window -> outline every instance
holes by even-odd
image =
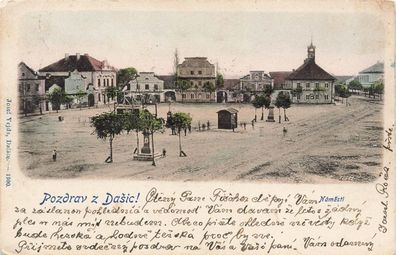
[[[297,87],[300,87],[302,85],[299,83],[297,83]]]
[[[101,94],[98,94],[98,100],[100,103],[101,99]]]
[[[190,71],[190,74],[193,75],[194,75],[194,71]]]
[[[22,73],[22,76],[25,76],[25,73]]]
[[[297,94],[297,98],[299,101],[300,97],[300,94]]]
[[[198,85],[201,86],[202,85],[202,81],[198,81]]]
[[[311,95],[306,95],[306,100],[309,100],[310,96]]]
[[[191,99],[194,99],[194,94],[191,94]]]
[[[149,80],[148,76],[147,78],[146,76],[145,80]]]
[[[140,90],[140,85],[138,84],[136,84],[136,89],[139,90]]]
[[[309,98],[314,99],[315,98],[313,94],[309,96],[311,97]]]
[[[325,87],[328,88],[329,86],[329,84],[327,83],[325,83]]]
[[[101,81],[102,80],[98,79],[98,83],[97,81],[99,88],[101,85]],[[100,100],[99,99],[99,101],[100,101]]]
[[[149,90],[149,84],[145,84],[145,90]]]
[[[182,98],[185,99],[186,98],[186,94],[182,94]]]
[[[318,82],[316,83],[315,84],[316,89],[319,89],[319,83]]]
[[[111,79],[111,86],[114,86],[114,79]]]
[[[26,84],[26,91],[30,91],[30,84]]]
[[[318,99],[319,99],[319,95],[315,95],[315,98]]]
[[[202,94],[200,92],[198,95],[199,100],[200,99],[202,98]]]
[[[154,84],[154,90],[158,90],[158,84]]]
[[[324,99],[327,100],[328,100],[328,95],[324,95]]]
[[[107,86],[109,86],[110,82],[109,84],[109,79],[107,79]]]
[[[206,94],[206,98],[209,99],[210,99],[210,95],[208,94]]]
[[[39,90],[39,84],[36,84],[36,92],[40,91]]]
[[[202,75],[202,71],[200,69],[198,72],[199,75]]]
[[[310,83],[306,83],[306,88],[310,88]]]

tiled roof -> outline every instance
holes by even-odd
[[[230,113],[238,113],[238,110],[234,109],[236,108],[228,107],[230,108],[223,109],[218,111],[217,113],[222,111],[226,111]]]
[[[384,63],[380,62],[377,62],[377,63],[367,68],[360,72],[358,73],[384,73]]]
[[[223,88],[226,89],[239,89],[240,83],[240,79],[224,79],[224,84]]]
[[[115,67],[109,66],[106,69],[105,61],[100,61],[86,54],[78,56],[80,57],[77,60],[77,55],[71,55],[67,57],[63,58],[58,61],[39,70],[41,72],[71,72],[75,70],[81,72],[85,72],[102,71],[107,70],[116,71]]]
[[[335,80],[335,78],[324,70],[319,66],[316,64],[314,59],[307,59],[303,65],[302,65],[296,70],[289,75],[286,79],[289,80]]]
[[[180,64],[179,63],[178,67],[182,67],[199,68],[207,67],[210,68],[214,68],[214,65],[209,62],[206,57],[186,57],[184,61]]]
[[[275,72],[271,72],[269,73],[270,75],[274,80],[274,87],[280,86],[280,85],[284,84],[285,81],[287,77],[288,76],[293,72],[287,71],[277,71]]]
[[[33,75],[36,75],[37,74],[36,71],[35,71],[31,68],[25,63],[24,62],[20,62],[19,65],[20,66],[25,66],[26,69],[30,71]]]
[[[175,76],[173,75],[156,75],[157,78],[163,81],[164,81],[164,89],[174,89],[176,87],[175,84]]]

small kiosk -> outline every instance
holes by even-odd
[[[237,128],[238,118],[238,110],[235,109],[230,107],[219,111],[217,112],[218,116],[218,129],[232,129]]]

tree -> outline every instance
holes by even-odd
[[[211,95],[216,89],[215,85],[211,82],[208,81],[203,84],[203,88],[205,92],[209,92],[210,93],[210,97],[211,99]]]
[[[256,95],[252,103],[255,108],[255,109],[259,108],[263,109],[262,110],[261,120],[264,120],[264,106],[267,110],[269,108],[271,101],[269,96],[265,95]],[[255,120],[257,120],[257,116],[255,112]]]
[[[140,122],[140,110],[136,111],[129,111],[123,114],[123,129],[128,133],[135,131],[136,133],[136,138],[137,146],[135,151],[139,151],[139,142]]]
[[[287,120],[286,113],[286,109],[288,109],[291,105],[291,101],[290,96],[288,93],[284,93],[280,92],[277,96],[275,103],[275,106],[278,108],[279,112],[279,123],[281,123],[281,117],[280,108],[283,108],[284,110],[284,117],[285,121]]]
[[[87,94],[84,90],[80,89],[79,89],[75,95],[75,97],[77,100],[78,101],[80,110],[81,110],[81,106],[82,100],[86,95]]]
[[[120,84],[122,88],[124,86],[137,75],[138,71],[133,67],[127,67],[129,68],[120,69],[117,73],[117,78],[118,84]]]
[[[216,88],[223,88],[224,86],[224,78],[222,74],[218,73],[216,79]]]
[[[192,83],[190,81],[186,80],[178,80],[176,81],[177,85],[177,86],[181,93],[183,95],[183,92],[191,88],[192,87]],[[182,101],[183,103],[184,99],[182,95]]]
[[[356,79],[354,80],[352,80],[348,85],[348,89],[350,90],[354,90],[354,91],[358,90],[362,90],[363,88],[362,84]]]
[[[382,95],[384,90],[384,85],[382,80],[378,80],[380,81],[376,81],[374,84],[374,93],[375,93],[379,94],[380,100],[382,99]]]
[[[254,106],[255,110],[255,115],[254,119],[256,123],[257,121],[257,109],[262,107],[260,100],[258,100],[258,96],[256,96],[252,101],[252,105]]]
[[[105,140],[109,137],[110,153],[109,157],[104,161],[107,163],[113,163],[113,139],[123,131],[124,127],[124,116],[121,114],[116,114],[114,111],[109,113],[103,113],[99,115],[95,116],[91,118],[91,124],[95,129],[94,131],[99,139]]]
[[[51,103],[54,110],[55,109],[57,113],[60,109],[60,106],[63,104],[67,103],[70,99],[67,95],[63,90],[59,88],[55,88],[52,92],[48,94],[48,99]]]
[[[115,97],[116,99],[116,101],[114,103],[114,112],[116,108],[116,105],[118,101],[119,98],[118,98],[121,94],[119,89],[117,87],[111,86],[110,87],[106,87],[105,92],[108,99],[108,102],[111,100],[109,99],[114,100]]]
[[[178,131],[179,141],[179,155],[180,157],[187,156],[183,151],[182,149],[181,140],[181,131],[182,129],[186,129],[190,126],[191,126],[192,119],[190,115],[188,113],[178,112],[173,115],[173,122],[175,126],[175,127]]]
[[[342,98],[342,102],[343,104],[343,99],[345,98],[347,99],[350,95],[350,93],[348,87],[345,85],[336,85],[335,88],[335,94],[340,97]],[[347,101],[346,99],[346,104],[348,104]]]
[[[155,160],[154,139],[154,133],[158,131],[159,130],[163,129],[163,125],[161,120],[152,114],[146,109],[140,111],[139,118],[139,128],[142,130],[151,134],[152,150],[152,166],[156,166]]]

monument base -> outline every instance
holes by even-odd
[[[133,156],[133,160],[144,161],[152,161],[153,159],[153,155],[151,154],[142,153],[138,153]],[[155,153],[154,156],[154,158],[158,158],[162,157],[162,154],[160,153]]]
[[[266,122],[275,122],[275,120],[273,119],[267,119]]]

